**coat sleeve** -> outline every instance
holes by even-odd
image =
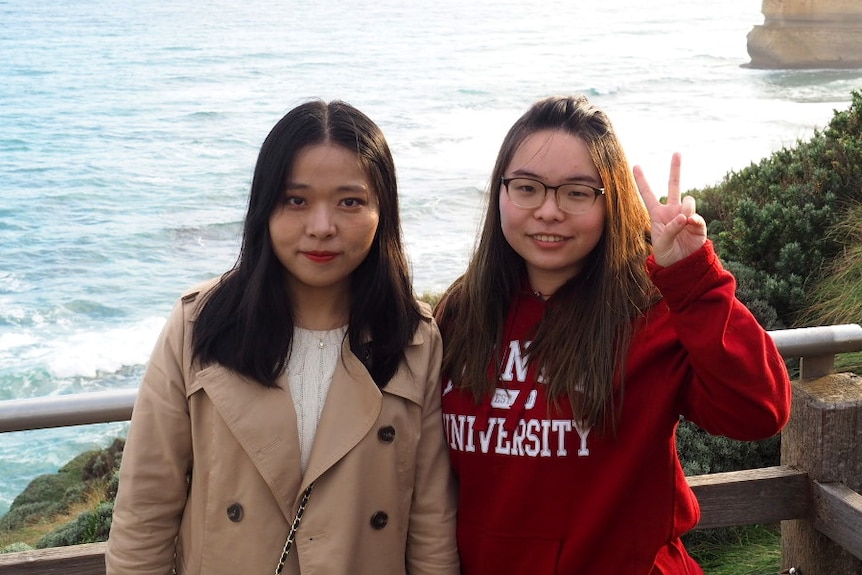
[[[662,294],[670,313],[670,323],[685,353],[687,377],[680,394],[680,410],[682,415],[710,433],[742,440],[763,439],[779,432],[789,419],[791,388],[785,364],[772,339],[750,312],[735,296],[736,281],[721,265],[710,241],[703,248],[672,266],[661,268],[650,256],[647,265],[651,278]]]
[[[440,366],[442,354],[442,346],[440,334],[435,321],[429,319],[425,345],[430,345],[428,364],[423,371],[424,394],[421,435],[417,448],[415,481],[409,521],[406,559],[407,573],[411,575],[458,575],[460,571],[456,540],[456,489],[448,455],[442,421],[440,381]]]
[[[163,575],[171,573],[174,562],[175,542],[187,496],[188,478],[192,464],[190,424],[183,369],[185,329],[183,303],[179,302],[173,309],[163,330],[158,339],[139,388],[121,463],[119,483],[106,554],[106,575],[124,574]]]

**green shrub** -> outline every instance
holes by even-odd
[[[684,421],[679,424],[676,438],[677,450],[686,475],[694,475],[750,469],[780,465],[780,440],[779,436],[760,441],[739,441],[709,434],[691,422]]]
[[[65,465],[55,474],[47,474],[35,478],[13,502],[8,512],[0,518],[0,530],[13,531],[68,512],[71,506],[87,501],[94,489],[104,484],[105,499],[110,502],[115,497],[118,471],[124,441],[118,438],[107,449],[87,451],[77,456]]]
[[[65,512],[69,509],[62,502],[53,501],[38,501],[32,502],[20,503],[11,508],[0,520],[0,530],[7,531],[11,531],[20,529],[26,526],[37,522],[45,517],[51,517]]]
[[[422,292],[424,293],[417,297],[419,300],[429,304],[433,310],[439,301],[443,293]]]
[[[113,502],[103,502],[94,509],[83,512],[75,520],[52,531],[42,537],[36,544],[37,549],[106,541],[109,533],[113,508]]]
[[[82,472],[82,479],[86,481],[109,478],[119,466],[119,462],[124,446],[125,440],[116,438],[109,447],[91,453],[91,455],[84,465]]]
[[[30,551],[34,549],[30,546],[21,542],[15,542],[17,543],[12,543],[1,548],[0,549],[0,554]]]
[[[24,491],[15,498],[9,510],[0,520],[0,530],[11,530],[18,529],[41,519],[66,512],[69,507],[69,502],[66,498],[67,491],[72,489],[74,494],[75,487],[81,482],[80,476],[67,465],[57,473],[39,476],[29,483]]]
[[[758,163],[736,172],[729,172],[720,184],[691,192],[698,200],[699,210],[709,224],[709,233],[721,258],[740,280],[739,297],[768,329],[801,325],[808,295],[833,259],[843,253],[846,245],[841,237],[827,232],[842,223],[852,208],[862,202],[862,92],[853,92],[850,109],[835,112],[827,128],[816,131],[808,142],[797,141],[796,147],[782,149]]]
[[[13,501],[11,508],[35,503],[54,502],[62,502],[66,490],[80,482],[80,476],[73,473],[66,472],[63,468],[57,474],[48,474],[40,476],[31,481],[22,493],[17,496]]]
[[[104,494],[105,500],[110,501],[114,501],[116,497],[119,484],[119,459],[117,462],[117,466],[111,476],[106,485]]]

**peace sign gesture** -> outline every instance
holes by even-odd
[[[674,153],[672,157],[668,187],[667,200],[665,204],[660,203],[648,184],[640,166],[634,166],[633,173],[638,189],[650,214],[653,251],[656,263],[663,267],[669,266],[681,260],[701,248],[706,241],[707,235],[706,223],[702,217],[696,213],[695,199],[689,195],[680,200],[680,172],[681,158],[679,153]]]

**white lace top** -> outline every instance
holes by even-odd
[[[302,471],[306,470],[323,407],[327,396],[336,364],[340,356],[341,344],[347,330],[347,326],[331,330],[317,331],[295,327],[292,348],[287,368],[289,385],[296,412]]]

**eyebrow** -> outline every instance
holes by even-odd
[[[369,193],[369,188],[363,184],[348,184],[344,185],[341,185],[336,188],[336,192],[349,193]],[[305,190],[313,188],[310,184],[293,181],[288,181],[285,187],[288,190]]]
[[[572,176],[564,178],[565,182],[577,183],[582,182],[601,185],[600,181],[590,176],[577,175],[579,176]],[[524,169],[513,170],[513,175],[535,179],[539,181],[544,181],[540,175]]]

